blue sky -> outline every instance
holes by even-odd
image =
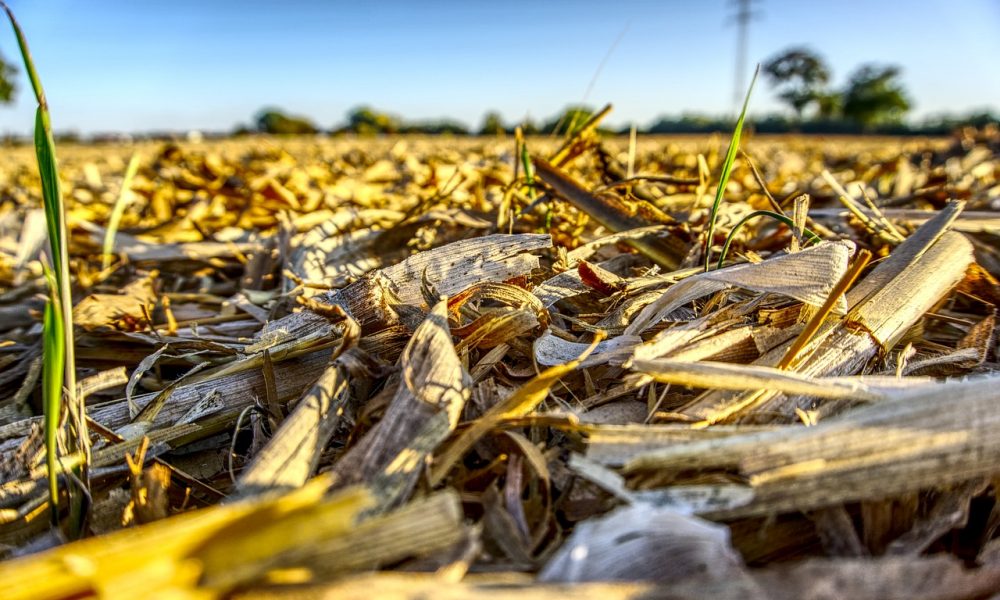
[[[498,109],[508,122],[529,116],[542,121],[571,103],[616,104],[609,124],[648,123],[660,115],[693,112],[726,115],[733,107],[736,29],[727,16],[735,10],[731,0],[503,1],[325,2],[285,1],[138,0],[126,1],[8,0],[26,34],[50,102],[57,131],[227,130],[250,119],[263,106],[275,106],[310,117],[324,128],[341,123],[349,109],[363,102],[410,119],[450,117],[477,127],[487,109]],[[826,57],[838,86],[859,63],[898,63],[915,105],[914,117],[976,109],[1000,110],[1000,3],[996,0],[840,0],[835,2],[756,0],[758,18],[751,23],[748,63],[760,62],[791,45],[807,44]],[[33,121],[33,107],[23,79],[16,104],[0,107],[0,132],[28,133]],[[750,104],[756,114],[781,109],[763,81]],[[5,25],[0,28],[0,51],[8,61],[19,60],[13,35]]]

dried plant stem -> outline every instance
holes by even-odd
[[[846,273],[842,276],[833,289],[826,301],[807,323],[804,329],[789,348],[778,364],[778,369],[787,369],[793,366],[801,351],[809,342],[832,311],[837,302],[857,279],[869,262],[872,256],[868,250],[861,249]]]

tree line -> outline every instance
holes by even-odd
[[[500,135],[513,132],[519,126],[525,134],[553,133],[558,129],[565,129],[573,124],[582,125],[593,113],[589,107],[570,107],[555,117],[540,124],[528,119],[516,124],[506,124],[498,112],[492,111],[487,113],[478,129],[471,129],[461,122],[450,119],[407,121],[396,115],[364,105],[348,111],[345,125],[323,130],[307,117],[290,115],[277,108],[265,108],[255,116],[253,126],[244,125],[237,128],[236,134],[262,133],[277,134],[353,133],[363,135],[405,134]]]
[[[856,68],[841,87],[831,87],[832,72],[824,57],[808,47],[792,47],[777,54],[762,64],[762,74],[778,97],[790,109],[788,113],[774,113],[752,119],[751,127],[760,133],[895,134],[943,135],[965,125],[981,127],[998,121],[997,115],[984,111],[961,115],[945,115],[915,123],[904,120],[913,103],[902,81],[902,71],[897,65],[869,63]],[[407,122],[397,116],[365,106],[349,111],[345,125],[332,129],[331,133],[349,132],[364,135],[408,133],[469,135],[495,135],[512,132],[517,125],[527,134],[560,132],[585,122],[593,112],[588,106],[569,106],[563,112],[540,124],[527,120],[517,123],[505,123],[498,112],[487,112],[477,130],[453,120]],[[661,117],[638,131],[651,134],[724,132],[732,129],[732,117],[687,113],[682,115]],[[289,116],[276,109],[266,109],[257,116],[254,128],[243,128],[243,132],[256,131],[276,134],[321,132],[319,128],[306,118]],[[628,133],[629,126],[613,133]]]
[[[519,126],[526,135],[569,132],[572,123],[583,124],[594,111],[587,106],[573,106],[543,123],[527,120],[516,123],[505,123],[497,112],[487,112],[478,128],[470,128],[459,122],[451,120],[408,122],[389,114],[365,107],[350,112],[347,124],[324,130],[306,118],[288,115],[276,109],[267,109],[258,114],[253,127],[240,126],[233,133],[237,135],[260,133],[287,135],[326,133],[333,134],[352,133],[364,136],[396,134],[420,134],[481,135],[490,136],[510,134]],[[840,116],[815,115],[809,118],[801,118],[797,115],[773,114],[750,118],[747,127],[759,133],[922,135],[946,135],[964,126],[980,127],[1000,121],[997,115],[986,111],[959,115],[948,115],[932,118],[919,123],[911,123],[901,120],[885,120],[867,123]],[[636,127],[640,134],[689,134],[726,133],[733,129],[733,117],[686,113],[679,116],[663,116],[645,127]],[[601,128],[605,133],[628,134],[631,126],[619,128]],[[583,115],[575,120],[573,115]]]
[[[904,120],[913,104],[902,82],[902,70],[896,65],[864,64],[855,69],[840,88],[831,86],[832,72],[822,55],[807,47],[791,47],[767,60],[761,67],[762,74],[779,99],[790,108],[788,112],[752,117],[748,126],[760,133],[893,134],[943,135],[967,125],[980,127],[1000,120],[997,115],[987,111],[962,115],[944,115],[916,123]],[[526,134],[565,133],[586,122],[594,111],[588,106],[571,105],[549,119],[539,122],[529,119],[507,123],[497,111],[487,112],[475,130],[454,119],[411,121],[366,105],[349,110],[344,125],[323,128],[307,117],[290,114],[278,108],[265,108],[256,114],[251,124],[238,126],[231,134],[263,133],[285,135],[354,133],[361,135],[409,134],[494,135],[512,133],[517,126]],[[732,129],[734,117],[689,113],[676,116],[662,116],[637,131],[650,134],[727,132]],[[18,69],[0,57],[0,103],[11,103],[17,90],[14,81]],[[618,130],[604,130],[613,133],[629,133],[631,125]]]

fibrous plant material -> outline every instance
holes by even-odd
[[[924,235],[915,235],[907,241],[908,247],[900,247],[900,260],[886,260],[869,275],[882,286],[874,289],[863,280],[846,298],[851,311],[838,323],[830,323],[800,352],[795,371],[808,375],[836,376],[857,372],[881,350],[892,347],[909,328],[959,283],[972,261],[972,248],[962,235],[948,232],[941,234],[940,224],[947,221],[948,213],[942,213],[943,219],[928,223]],[[818,408],[807,398],[779,398],[773,393],[757,390],[736,395],[725,392],[709,391],[677,411],[694,419],[710,423],[722,422],[740,416],[747,419],[747,413],[755,409],[790,418],[795,407],[806,411]],[[787,352],[786,348],[778,348],[758,358],[757,364],[776,365]],[[818,409],[824,414],[835,414],[850,401],[830,403]],[[913,262],[903,263],[906,256],[913,256]]]
[[[62,148],[80,380],[91,430],[92,521],[85,540],[67,546],[50,534],[44,439],[39,402],[43,273],[36,250],[17,248],[39,190],[31,149],[9,148],[10,171],[0,175],[0,311],[17,317],[0,324],[0,540],[11,556],[0,566],[9,597],[96,592],[240,597],[267,594],[530,596],[806,597],[827,589],[835,597],[983,597],[997,587],[997,556],[994,311],[1000,299],[1000,258],[991,227],[997,160],[987,146],[920,140],[773,140],[742,134],[743,160],[731,160],[728,186],[712,187],[726,154],[715,140],[608,137],[594,130],[568,142],[527,137],[524,154],[508,139],[347,138],[249,139]],[[731,240],[722,268],[704,271],[699,250],[717,196],[714,241]],[[868,220],[843,215],[839,187],[881,209],[858,205]],[[118,205],[115,259],[107,269],[102,243]],[[128,204],[119,204],[121,173],[139,152]],[[534,156],[536,168],[529,191],[522,162]],[[784,221],[749,217],[762,209],[788,215]],[[69,470],[85,456],[68,450],[60,460]],[[864,249],[873,254],[867,267],[855,259]]]
[[[333,364],[328,366],[321,376],[292,412],[283,422],[281,427],[240,475],[235,495],[252,495],[276,489],[294,489],[302,485],[313,475],[321,457],[322,452],[335,431],[349,395],[348,376],[340,365]]]
[[[451,340],[447,319],[447,302],[443,300],[435,305],[415,331],[400,359],[400,373],[396,391],[382,419],[338,461],[333,470],[338,487],[364,481],[373,488],[378,502],[378,509],[385,509],[406,501],[431,454],[456,427],[470,392],[470,380],[462,367]]]
[[[157,594],[200,594],[204,597],[219,597],[239,585],[263,578],[270,570],[293,567],[315,568],[318,577],[372,566],[445,547],[458,540],[461,529],[455,495],[444,492],[400,512],[358,523],[359,512],[371,504],[370,497],[363,488],[348,489],[328,498],[322,497],[329,482],[321,479],[289,494],[211,508],[54,550],[44,561],[29,558],[0,565],[4,597],[61,598],[93,593],[105,597],[137,597],[153,591]]]
[[[809,510],[848,501],[891,497],[908,491],[958,483],[994,472],[997,441],[991,389],[997,385],[997,377],[982,377],[962,383],[930,383],[894,393],[890,400],[852,411],[838,418],[826,420],[813,427],[788,428],[686,444],[634,456],[624,467],[627,473],[651,470],[737,468],[755,492],[751,504],[724,511],[729,516],[767,515],[792,509]]]
[[[533,163],[541,179],[555,190],[561,196],[614,232],[624,232],[654,225],[671,223],[672,219],[651,205],[643,203],[630,205],[611,195],[590,193],[569,177],[543,159],[535,158]],[[672,270],[677,268],[686,254],[686,249],[680,239],[676,237],[646,239],[642,238],[628,239],[628,242],[663,267]]]

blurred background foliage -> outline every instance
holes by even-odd
[[[859,65],[840,86],[833,86],[834,74],[823,56],[807,46],[793,46],[777,54],[761,65],[762,73],[774,94],[788,107],[788,111],[751,117],[748,128],[760,133],[927,135],[946,135],[964,126],[981,127],[998,121],[997,115],[987,112],[958,115],[942,115],[915,122],[906,121],[913,104],[903,82],[903,72],[897,65],[868,63]],[[585,123],[594,113],[594,107],[582,104],[573,104],[538,124],[529,117],[516,121],[507,121],[495,110],[486,112],[478,128],[471,128],[456,120],[447,118],[409,122],[394,114],[364,104],[348,112],[345,124],[332,126],[322,131],[330,134],[351,133],[363,136],[395,134],[501,135],[512,133],[517,126],[526,134],[562,135],[571,133]],[[690,112],[679,115],[665,115],[644,126],[636,124],[639,132],[650,134],[697,134],[732,131],[734,116]],[[314,133],[321,130],[304,118],[287,115],[276,109],[267,109],[258,115],[255,128],[241,128],[240,134],[250,131],[280,135]],[[630,124],[617,131],[604,130],[610,133],[628,133]]]
[[[831,85],[834,75],[823,56],[807,46],[793,46],[775,55],[761,65],[762,74],[774,95],[788,107],[788,111],[750,116],[747,128],[760,133],[923,135],[946,135],[965,126],[982,127],[1000,121],[997,114],[982,112],[958,115],[946,114],[927,118],[920,122],[908,121],[906,117],[914,104],[903,82],[903,72],[897,65],[866,63],[858,66],[839,87]],[[472,128],[457,120],[445,117],[431,120],[409,121],[395,114],[367,105],[360,105],[349,111],[343,123],[323,126],[304,116],[291,114],[278,107],[265,107],[256,114],[250,124],[244,124],[229,132],[215,132],[211,135],[243,135],[257,133],[277,135],[342,134],[373,136],[397,134],[494,135],[511,134],[517,126],[526,134],[564,135],[580,127],[594,114],[593,106],[572,104],[539,124],[527,116],[518,121],[508,121],[496,110],[486,112],[478,128]],[[645,125],[635,124],[641,134],[685,134],[726,133],[733,129],[734,116],[687,112],[680,115],[664,115]],[[14,81],[19,70],[0,56],[0,103],[11,103],[18,91]],[[64,142],[82,141],[74,131],[55,132],[57,139]],[[629,124],[616,131],[604,129],[606,133],[628,133],[633,124]],[[3,141],[14,143],[27,141],[10,138]],[[140,137],[157,138],[158,134],[152,133]]]

